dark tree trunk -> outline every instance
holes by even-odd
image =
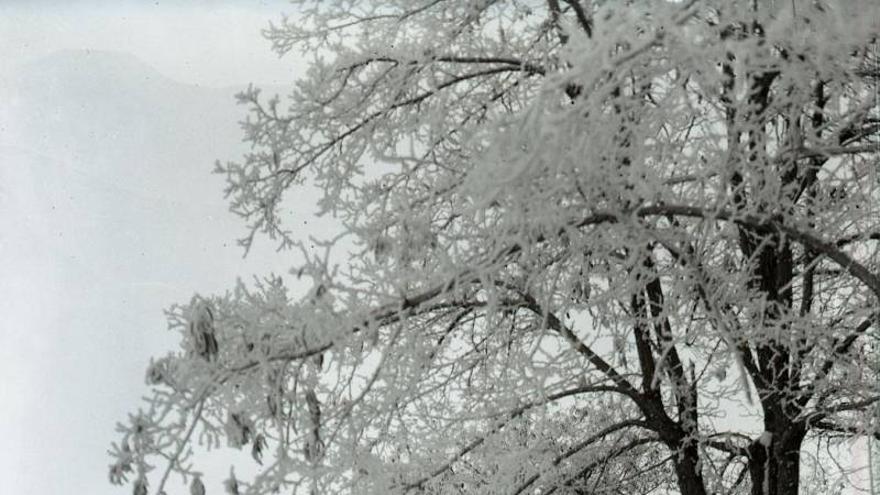
[[[683,495],[707,495],[704,481],[702,476],[700,464],[699,451],[697,447],[692,441],[681,448],[675,461],[675,467],[679,488]]]
[[[772,435],[765,434],[762,438],[751,444],[748,450],[749,458],[749,472],[752,484],[751,495],[798,495],[799,481],[800,451],[804,436],[804,429],[797,425],[789,424],[787,428]]]

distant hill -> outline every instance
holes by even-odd
[[[32,493],[54,493],[61,478],[71,493],[109,493],[116,490],[106,485],[107,446],[118,438],[112,427],[143,394],[142,379],[148,358],[178,347],[177,335],[167,332],[162,310],[175,302],[187,302],[194,293],[221,293],[233,287],[237,276],[250,283],[253,275],[284,274],[296,261],[296,253],[278,253],[270,241],[261,240],[246,260],[234,240],[246,233],[243,221],[228,212],[223,178],[211,173],[215,159],[237,160],[246,149],[238,121],[245,117],[246,108],[236,105],[233,95],[244,86],[218,89],[183,84],[166,77],[133,56],[113,52],[71,51],[57,53],[0,75],[0,309],[5,322],[0,327],[0,367],[9,404],[0,408],[0,435],[9,454],[1,472]],[[290,211],[313,232],[312,198],[307,191],[293,195]],[[45,462],[59,453],[79,453],[60,462]],[[229,470],[225,457],[214,473],[218,479]]]
[[[0,143],[33,149],[49,157],[62,156],[86,165],[95,173],[126,168],[130,179],[152,184],[156,168],[174,173],[171,169],[180,168],[181,180],[197,169],[210,172],[214,159],[236,159],[243,150],[239,121],[245,117],[246,108],[235,104],[234,94],[245,86],[217,89],[179,83],[164,76],[132,55],[102,51],[62,51],[28,64],[7,80],[5,130],[0,136]],[[278,92],[279,88],[268,88],[267,92]]]
[[[238,160],[246,150],[239,123],[248,110],[235,102],[234,94],[245,86],[216,89],[184,84],[166,77],[130,54],[101,51],[63,51],[28,64],[3,81],[0,97],[6,103],[0,110],[0,203],[7,221],[18,222],[27,216],[27,242],[35,243],[48,238],[54,252],[63,252],[66,245],[89,250],[78,254],[88,272],[91,256],[100,253],[104,262],[123,264],[142,255],[155,257],[149,263],[167,266],[169,281],[187,260],[210,252],[213,257],[201,261],[200,268],[226,280],[225,289],[234,275],[290,268],[275,260],[283,259],[266,240],[263,254],[243,262],[235,240],[246,232],[243,221],[230,213],[223,193],[224,179],[212,173],[214,160]],[[311,205],[300,208],[297,216],[310,220]],[[282,92],[278,87],[265,89],[269,94]],[[190,276],[181,272],[183,282]]]

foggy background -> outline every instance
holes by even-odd
[[[107,478],[109,443],[118,439],[113,426],[141,405],[147,361],[178,347],[177,335],[167,330],[163,310],[174,302],[187,302],[195,292],[214,293],[233,288],[237,275],[249,282],[253,275],[281,274],[296,262],[291,253],[277,253],[269,241],[261,238],[246,260],[234,241],[245,233],[243,221],[228,212],[221,176],[211,175],[214,160],[238,160],[245,149],[238,124],[247,108],[236,105],[233,94],[251,83],[265,88],[265,95],[283,91],[296,74],[298,57],[277,58],[259,32],[292,6],[282,1],[93,2],[5,1],[0,2],[0,341],[0,493],[21,494],[55,493],[100,494],[130,493],[130,487],[111,487]],[[313,206],[306,194],[301,209],[292,214],[307,223]],[[207,478],[208,493],[220,493],[219,479]],[[220,473],[228,473],[228,458],[217,462]],[[168,493],[183,492],[174,477]]]

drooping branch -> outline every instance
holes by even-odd
[[[695,206],[666,204],[657,204],[639,207],[630,212],[623,214],[607,212],[598,212],[577,222],[576,227],[583,227],[605,223],[619,223],[627,217],[676,216],[699,218],[711,220],[726,220],[751,229],[768,229],[785,234],[805,246],[831,259],[865,285],[880,299],[880,275],[872,273],[869,269],[835,246],[833,242],[825,241],[813,234],[775,220],[761,218],[748,214],[741,214],[722,209],[712,211],[708,209]]]
[[[582,477],[600,465],[606,463],[615,458],[627,452],[640,446],[658,442],[660,441],[658,438],[650,437],[644,438],[637,438],[619,447],[612,449],[598,459],[591,462],[580,469],[575,475],[570,477],[562,484],[555,484],[545,493],[549,495],[556,492],[560,487],[565,486],[569,487],[578,479]]]
[[[454,464],[479,447],[491,436],[500,431],[513,420],[521,416],[530,409],[550,403],[571,396],[588,393],[614,392],[625,394],[627,392],[619,387],[598,385],[586,385],[548,395],[545,399],[529,402],[505,414],[505,418],[499,421],[485,434],[480,436],[461,449],[448,459],[445,463],[426,475],[403,485],[406,493],[414,489],[422,488],[424,484],[450,470]]]
[[[673,341],[671,324],[668,317],[665,313],[663,288],[659,277],[656,273],[650,254],[645,257],[646,268],[651,271],[650,278],[645,287],[649,302],[648,307],[655,322],[655,333],[661,346],[660,351],[665,370],[671,377],[673,384],[673,390],[676,397],[680,420],[691,428],[695,428],[697,424],[697,412],[693,388],[695,385],[688,382],[682,361]]]
[[[862,429],[850,426],[841,425],[828,421],[821,420],[810,423],[811,428],[820,430],[845,434],[849,436],[864,435],[866,432]],[[880,431],[868,432],[871,437],[877,440],[880,440]]]
[[[187,447],[196,427],[200,421],[205,402],[203,399],[198,402],[194,412],[192,421],[181,438],[177,440],[177,445],[174,453],[169,457],[167,466],[164,471],[156,490],[157,495],[164,493],[163,489],[174,466],[179,463],[181,455]]]
[[[588,38],[592,38],[593,32],[592,14],[585,11],[579,0],[563,0],[566,4],[570,6],[575,13],[578,22],[584,32]]]
[[[650,426],[645,422],[641,420],[624,420],[609,426],[581,441],[569,448],[562,454],[553,459],[552,465],[557,466],[563,461],[567,459],[593,444],[605,438],[612,433],[628,428],[638,427],[639,428],[650,429]],[[519,495],[538,480],[543,473],[538,472],[526,479],[513,493],[513,495]]]
[[[857,339],[863,335],[880,317],[880,313],[875,313],[873,316],[864,320],[843,339],[837,338],[831,346],[831,353],[822,364],[818,372],[810,385],[806,388],[806,392],[800,399],[801,406],[804,406],[813,396],[812,392],[816,390],[837,364],[843,360]]]
[[[655,378],[656,368],[656,364],[651,347],[647,329],[644,322],[647,320],[647,311],[643,295],[639,294],[632,296],[631,303],[631,307],[636,320],[633,328],[637,354],[639,361],[642,374],[642,392],[645,394],[656,394]]]
[[[606,361],[574,334],[575,333],[554,314],[546,310],[529,294],[523,294],[524,301],[524,307],[530,310],[537,316],[543,318],[547,326],[561,335],[572,347],[578,353],[582,355],[603,374],[611,380],[628,396],[638,403],[641,402],[641,396],[628,380],[619,373],[611,364]]]
[[[834,404],[805,415],[800,419],[805,425],[809,426],[816,422],[824,420],[830,416],[837,413],[858,410],[862,410],[880,402],[880,396],[873,396],[858,401]]]

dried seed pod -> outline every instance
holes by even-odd
[[[234,471],[231,467],[230,469],[230,477],[224,482],[224,486],[226,491],[229,495],[240,495],[239,489],[238,482],[235,476]]]
[[[571,297],[574,303],[583,304],[589,301],[591,293],[591,289],[589,283],[583,279],[578,279],[573,285],[571,291]]]
[[[205,487],[201,480],[199,476],[195,476],[192,481],[190,485],[190,495],[205,495],[206,492]]]
[[[252,446],[252,450],[251,454],[254,459],[258,464],[262,464],[262,457],[263,451],[266,446],[266,440],[262,434],[258,434],[254,439]]]
[[[307,389],[305,396],[309,413],[311,425],[311,433],[306,437],[303,449],[305,459],[312,462],[318,462],[323,456],[323,452],[324,444],[320,437],[321,417],[321,413],[320,402],[312,389]]]
[[[230,445],[238,449],[249,442],[253,433],[253,428],[249,420],[245,417],[243,413],[230,413],[224,427]]]
[[[215,332],[213,311],[208,303],[203,301],[199,301],[193,305],[192,312],[189,324],[189,331],[194,352],[207,361],[211,361],[216,359],[219,351],[218,343],[216,339]]]
[[[148,368],[146,376],[146,382],[151,385],[158,385],[167,382],[168,368],[168,364],[165,359],[161,359],[151,363],[151,364]]]
[[[133,495],[147,495],[148,491],[147,488],[147,484],[145,478],[139,477],[135,482],[133,486]]]

